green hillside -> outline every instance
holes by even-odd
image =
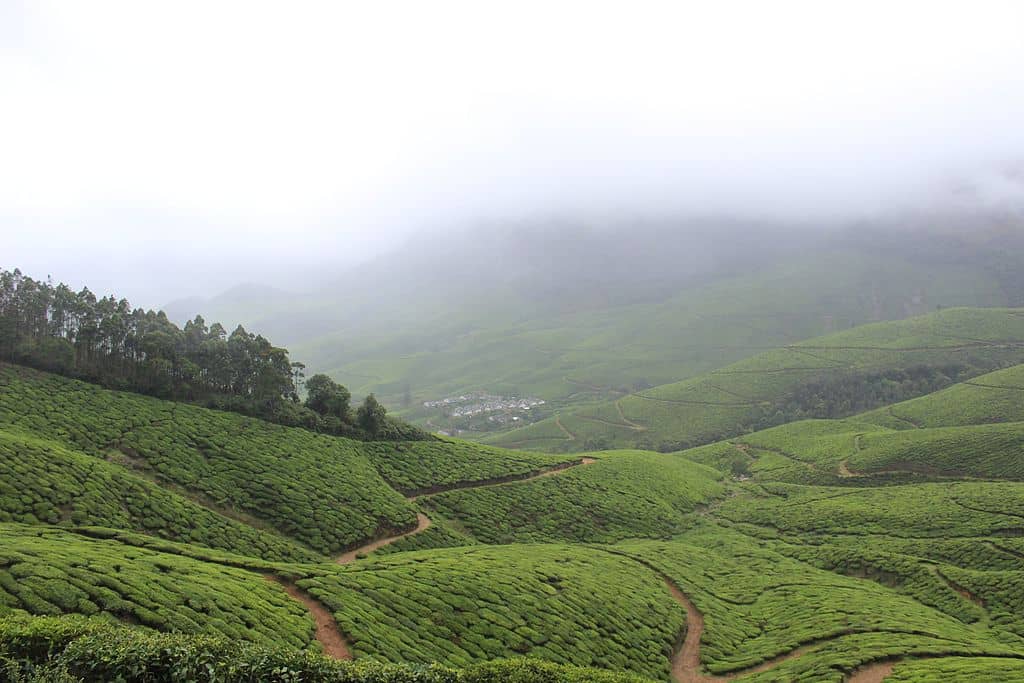
[[[140,548],[130,548],[114,542],[92,539],[57,529],[3,523],[2,567],[0,571],[0,615],[16,610],[38,615],[82,614],[87,616],[98,615],[114,623],[136,624],[161,631],[221,635],[238,640],[305,648],[313,642],[313,628],[304,610],[277,585],[252,572]]]
[[[519,321],[509,313],[503,322],[500,309],[464,322],[460,331],[452,320],[404,334],[393,334],[386,338],[354,339],[351,330],[341,335],[291,342],[294,352],[359,392],[377,391],[398,407],[403,385],[410,384],[416,398],[424,400],[481,388],[500,393],[506,387],[552,399],[565,399],[594,384],[602,394],[618,387],[629,387],[640,378],[657,385],[697,374],[749,355],[749,348],[775,346],[877,320],[894,319],[931,310],[936,306],[996,306],[1008,303],[996,277],[979,266],[944,264],[940,274],[931,263],[916,262],[913,258],[844,246],[807,258],[793,259],[756,271],[729,275],[708,283],[685,287],[666,299],[571,314],[560,314]]]
[[[0,486],[0,520],[111,526],[271,559],[311,559],[318,553],[333,553],[389,533],[415,526],[415,508],[394,489],[439,488],[468,481],[521,477],[561,463],[575,462],[574,457],[525,454],[461,442],[362,442],[275,425],[252,418],[100,388],[93,385],[15,366],[0,365]]]
[[[444,518],[455,519],[469,535],[487,543],[535,542],[542,541],[606,542],[632,537],[665,537],[681,531],[685,525],[684,516],[700,504],[722,494],[719,473],[677,456],[638,451],[610,451],[601,453],[592,464],[575,468],[562,474],[522,483],[454,491],[426,498],[424,505]]]
[[[1014,400],[1021,364],[983,374],[981,369],[1010,362],[1019,351],[1017,311],[957,309],[906,321],[858,328],[751,358],[699,385],[702,390],[765,392],[832,396],[850,406],[879,401],[886,405],[840,419],[800,419],[675,453],[622,450],[557,455],[507,450],[463,441],[361,442],[123,393],[12,366],[0,367],[0,656],[0,666],[27,671],[46,661],[88,679],[165,680],[279,680],[283,669],[303,681],[551,683],[730,680],[790,681],[936,680],[949,672],[1012,678],[1024,660],[1024,468],[1024,421]],[[793,364],[803,354],[816,375],[812,383],[790,383]],[[347,545],[312,541],[347,532]],[[553,428],[569,432],[573,419],[563,414]],[[908,392],[925,396],[891,403]]]
[[[153,483],[116,464],[62,447],[58,444],[4,429],[0,431],[0,521],[106,527],[133,530],[165,538],[267,559],[284,560],[314,560],[316,553],[278,535],[220,515],[188,499]]]
[[[579,450],[599,444],[606,446],[644,445],[662,450],[675,450],[728,437],[775,424],[810,417],[841,417],[937,389],[1005,365],[1024,362],[1024,316],[1020,309],[957,309],[945,310],[902,321],[876,323],[784,346],[687,380],[633,393],[616,400],[561,414],[554,418],[489,439],[496,445],[537,449],[551,448]]]

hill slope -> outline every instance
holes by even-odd
[[[805,417],[841,416],[932,390],[1003,365],[1024,361],[1024,312],[1020,309],[958,309],[940,311],[908,320],[864,325],[850,330],[803,341],[763,353],[688,380],[633,393],[618,400],[580,409],[487,440],[497,445],[578,450],[598,443],[612,445],[640,444],[670,450],[721,439],[742,432]],[[556,429],[574,437],[557,436]]]

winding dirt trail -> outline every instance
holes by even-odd
[[[345,660],[353,659],[351,651],[332,614],[323,604],[316,600],[293,584],[273,575],[266,575],[266,579],[281,586],[290,597],[304,605],[313,617],[315,625],[315,637],[322,646],[325,655],[334,659]]]
[[[344,553],[334,558],[337,564],[347,564],[352,562],[360,555],[365,555],[385,546],[389,545],[403,538],[422,532],[431,526],[431,520],[421,512],[417,514],[417,525],[414,529],[400,534],[379,539]]]

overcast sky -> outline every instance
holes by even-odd
[[[197,2],[0,0],[0,265],[118,292],[148,306],[269,273],[270,278],[357,260],[414,232],[502,216],[713,211],[817,220],[925,197],[938,184],[1024,159],[1024,3],[1016,2],[567,2]]]

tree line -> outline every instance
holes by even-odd
[[[126,299],[112,296],[98,297],[86,287],[77,293],[65,284],[33,280],[17,270],[0,272],[0,359],[96,383],[108,388],[131,391],[167,399],[185,401],[259,417],[283,424],[359,438],[417,439],[426,436],[422,431],[389,417],[372,393],[355,412],[351,408],[349,391],[324,375],[315,375],[304,383],[304,364],[291,361],[287,350],[239,325],[230,334],[219,322],[208,325],[199,315],[180,328],[162,312],[132,307]],[[302,403],[299,394],[305,384],[309,395]]]

